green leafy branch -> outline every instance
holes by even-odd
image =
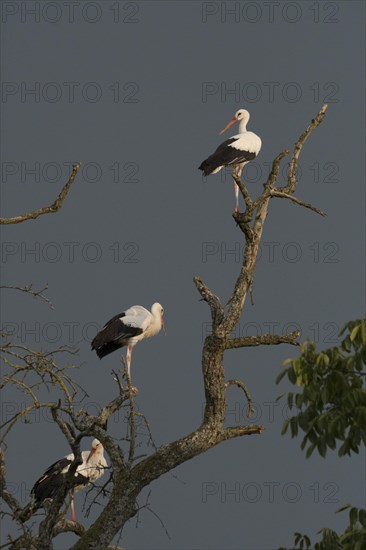
[[[299,387],[301,391],[287,393],[287,400],[290,411],[297,411],[283,423],[282,434],[290,430],[292,437],[296,437],[301,429],[305,434],[300,447],[306,449],[306,457],[309,458],[315,450],[324,458],[328,449],[334,450],[339,442],[338,455],[343,456],[358,453],[361,442],[366,443],[366,391],[363,384],[365,374],[364,367],[366,363],[366,320],[356,320],[346,324],[339,335],[345,336],[339,345],[319,352],[313,342],[307,340],[301,347],[301,355],[294,359],[287,359],[284,363],[285,368],[276,379],[278,384],[286,375],[290,383]]]

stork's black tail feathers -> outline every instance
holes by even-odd
[[[218,166],[215,166],[213,165],[209,162],[210,158],[209,156],[208,158],[203,161],[199,167],[200,168],[198,169],[203,171],[203,175],[206,176],[210,175]]]
[[[143,331],[140,327],[136,327],[124,324],[122,320],[125,315],[125,311],[111,318],[102,329],[97,334],[91,342],[91,348],[96,351],[97,354],[100,359],[106,356],[127,344],[129,339],[134,336],[140,335]]]
[[[98,346],[98,342],[97,344],[96,339],[95,337],[91,344],[92,350],[96,351],[98,357],[101,359],[106,356],[113,352],[122,347],[120,343],[110,342],[103,344],[102,344]]]

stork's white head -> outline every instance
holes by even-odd
[[[241,131],[245,130],[245,129],[250,117],[250,115],[248,111],[244,109],[239,109],[235,114],[232,120],[227,124],[223,130],[221,130],[220,135],[224,133],[226,131],[233,125],[238,122],[240,122],[240,129]]]
[[[86,462],[89,462],[92,456],[96,454],[97,455],[103,454],[104,449],[102,444],[98,439],[94,439],[92,442],[92,444],[91,449]]]
[[[247,122],[248,121],[250,117],[250,113],[246,110],[244,109],[240,109],[235,113],[234,118],[237,119],[239,121],[245,118],[246,118]]]
[[[156,302],[151,306],[151,311],[155,319],[158,319],[160,322],[160,326],[159,330],[162,328],[164,332],[165,336],[166,335],[166,331],[163,317],[164,313],[164,309],[160,303]]]

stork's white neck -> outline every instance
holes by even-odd
[[[248,122],[248,118],[243,118],[239,123],[239,133],[243,133],[247,131],[246,127]]]

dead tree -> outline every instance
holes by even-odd
[[[107,549],[129,519],[136,515],[138,510],[137,499],[142,490],[153,481],[185,462],[199,455],[226,440],[249,435],[260,434],[264,429],[259,423],[225,427],[226,409],[226,389],[234,384],[242,390],[249,406],[249,414],[253,409],[251,399],[245,384],[239,380],[226,380],[223,361],[226,350],[251,346],[287,344],[298,345],[299,331],[284,335],[266,335],[254,337],[232,338],[232,333],[241,316],[247,296],[252,294],[253,283],[259,247],[270,201],[275,198],[285,199],[323,216],[324,212],[296,197],[298,160],[306,140],[324,118],[327,106],[325,104],[296,142],[289,165],[287,184],[281,188],[276,185],[282,160],[290,153],[285,149],[274,159],[271,171],[259,197],[253,200],[244,182],[233,176],[246,204],[244,213],[233,213],[233,219],[244,235],[245,243],[245,253],[239,274],[227,307],[197,275],[194,279],[194,283],[201,297],[209,306],[212,320],[212,333],[205,338],[201,359],[205,396],[205,408],[202,422],[192,433],[157,449],[152,454],[142,457],[136,457],[136,422],[141,421],[148,425],[143,415],[135,410],[134,398],[129,379],[127,387],[123,386],[119,372],[114,373],[118,394],[112,401],[103,407],[97,415],[89,415],[81,409],[75,410],[73,404],[76,388],[66,368],[48,363],[42,355],[30,350],[13,350],[16,344],[12,343],[2,352],[11,350],[12,360],[8,362],[9,374],[6,381],[29,395],[32,407],[47,407],[51,409],[53,418],[68,441],[76,457],[75,468],[82,438],[88,436],[97,437],[103,444],[109,457],[113,474],[108,484],[108,502],[98,517],[88,529],[79,524],[72,524],[60,515],[60,510],[68,490],[72,473],[66,479],[57,496],[47,508],[45,517],[40,523],[38,533],[32,533],[26,522],[32,514],[30,507],[22,508],[18,502],[6,489],[5,465],[2,461],[0,485],[2,496],[14,521],[21,527],[22,533],[18,538],[9,542],[8,547],[12,550],[23,548],[46,550],[52,549],[52,540],[58,534],[71,530],[79,537],[71,550]],[[124,409],[129,419],[128,448],[123,448],[108,432],[108,421],[115,412]],[[39,377],[38,384],[53,383],[64,397],[46,404],[38,401],[35,386],[25,379],[25,375]],[[5,434],[17,423],[17,417],[3,427]],[[26,415],[26,410],[18,413]]]

